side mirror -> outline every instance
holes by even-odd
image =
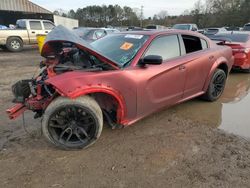
[[[164,59],[160,56],[156,55],[148,55],[141,59],[139,64],[143,66],[148,65],[146,64],[151,65],[158,65],[162,64],[163,60]]]

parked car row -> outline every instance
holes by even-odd
[[[10,51],[13,52],[17,52],[22,51],[24,45],[35,44],[37,44],[37,41],[36,36],[39,34],[47,35],[55,26],[51,21],[45,20],[33,20],[35,19],[30,20],[24,19],[20,19],[22,20],[17,20],[15,29],[8,29],[0,30],[0,47],[2,47],[6,48]]]

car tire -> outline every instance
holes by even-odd
[[[216,70],[213,75],[210,81],[208,88],[206,92],[202,97],[205,100],[212,102],[218,100],[222,94],[224,90],[227,78],[226,72],[220,69],[216,69]]]
[[[243,69],[243,73],[250,73],[250,69]]]
[[[9,38],[8,39],[6,45],[7,49],[12,52],[18,52],[22,51],[23,47],[23,42],[20,38],[16,37],[11,37]]]
[[[95,143],[100,136],[102,131],[103,125],[103,116],[101,108],[95,100],[89,96],[85,96],[75,99],[71,99],[64,97],[60,97],[54,100],[47,108],[43,116],[42,123],[42,130],[43,134],[48,141],[57,147],[67,150],[85,149]]]
[[[4,50],[6,49],[6,46],[2,45],[1,44],[0,48]]]

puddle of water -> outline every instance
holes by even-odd
[[[203,124],[210,126],[214,128],[218,128],[226,131],[246,138],[250,138],[250,74],[238,73],[232,73],[229,77],[225,90],[221,98],[216,102],[210,103],[197,99],[193,100],[177,106],[171,109],[176,113],[177,116],[181,116],[183,118],[189,119],[199,124]]]

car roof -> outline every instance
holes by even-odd
[[[193,23],[183,23],[181,24],[174,24],[177,25],[197,25]]]
[[[208,29],[222,29],[220,28],[205,28]]]
[[[90,30],[88,31],[93,30],[105,30],[103,28],[99,28],[89,27],[79,27],[73,30]]]
[[[41,19],[19,19],[16,21],[42,21],[51,22],[53,21]]]
[[[166,29],[162,30],[148,30],[136,31],[132,31],[120,32],[120,34],[133,34],[142,35],[155,36],[167,34],[183,34],[196,36],[204,38],[206,38],[205,36],[199,33],[185,30],[169,29]]]
[[[112,28],[101,28],[99,29],[110,30],[116,30],[118,29]]]
[[[232,35],[235,34],[246,34],[250,35],[250,31],[229,31],[225,32],[221,32],[220,34]]]

